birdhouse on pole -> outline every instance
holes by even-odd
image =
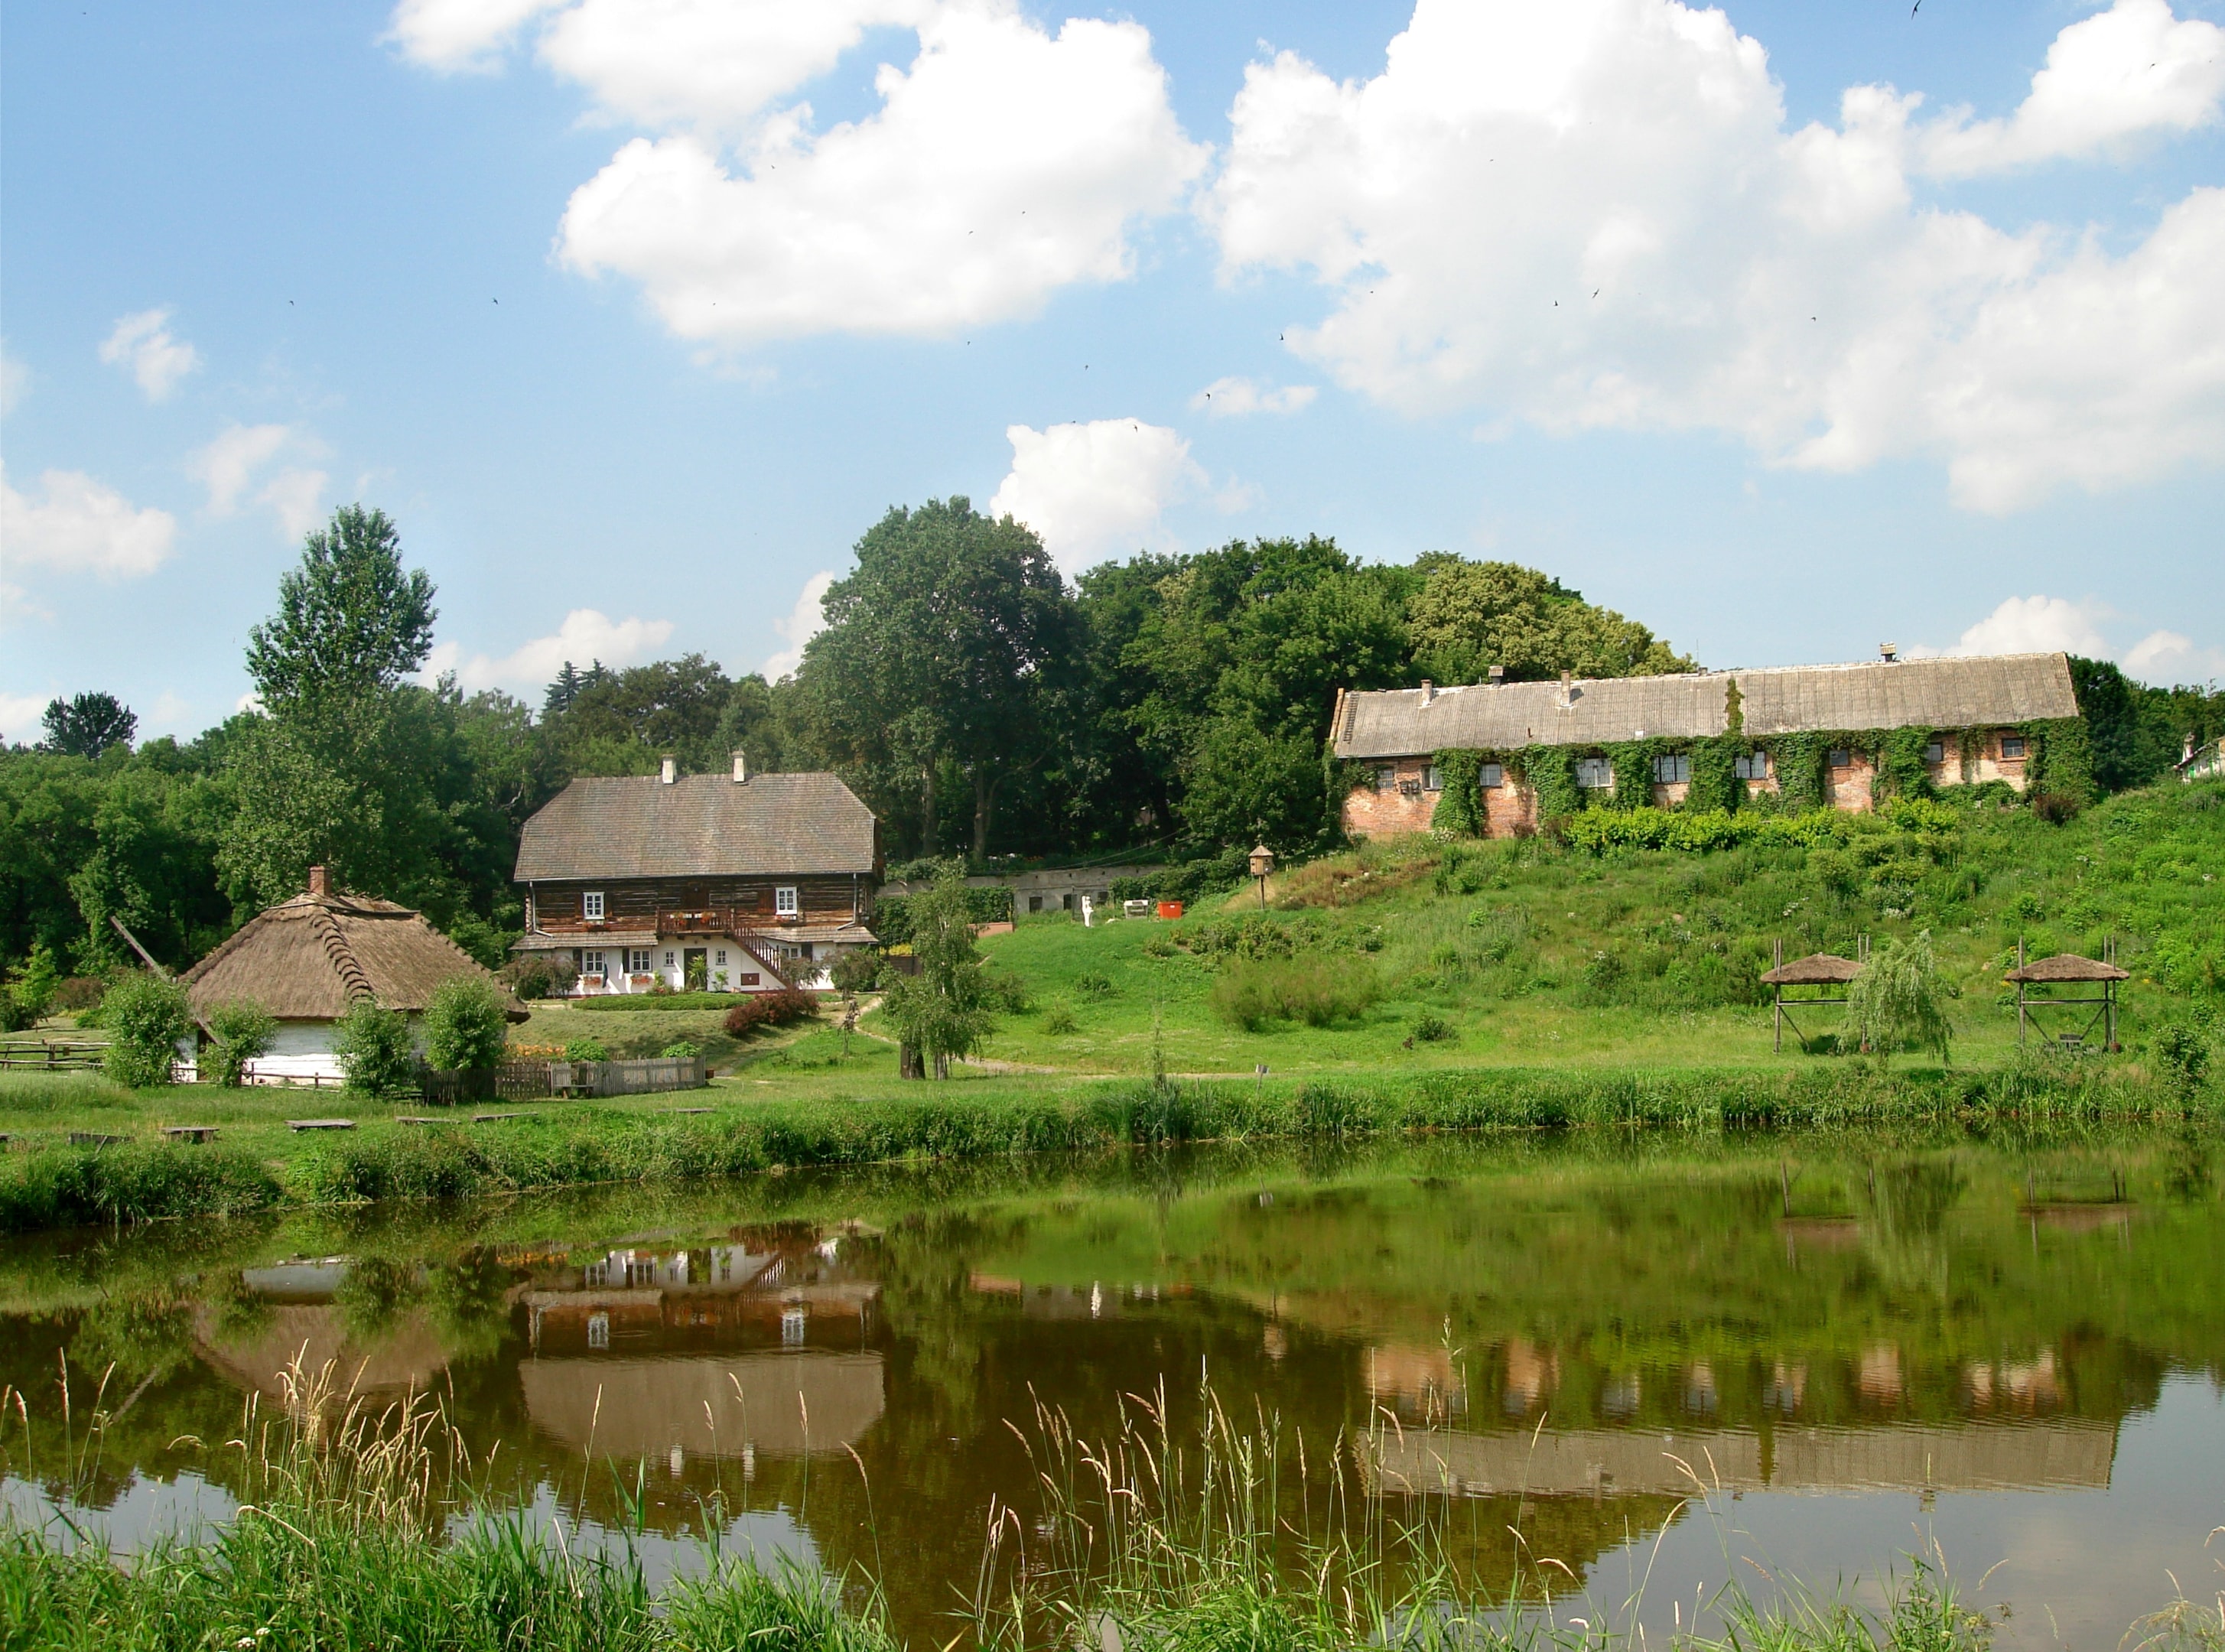
[[[1262,844],[1251,851],[1249,858],[1250,870],[1258,887],[1261,909],[1265,911],[1266,904],[1265,890],[1265,881],[1274,870],[1275,856],[1268,847]]]

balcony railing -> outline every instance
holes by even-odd
[[[701,934],[705,935],[726,934],[745,940],[753,935],[775,936],[779,928],[801,922],[801,915],[777,917],[755,908],[710,907],[657,912],[656,919],[656,933],[662,938]]]

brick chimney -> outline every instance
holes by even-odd
[[[1561,674],[1560,709],[1572,709],[1575,697],[1573,673],[1564,669]]]
[[[750,780],[745,752],[738,749],[732,753],[732,780],[735,784],[745,784]]]
[[[320,864],[312,866],[307,872],[307,894],[316,896],[327,896],[330,893],[328,871],[326,866]]]
[[[1500,664],[1494,664],[1489,668],[1487,674],[1489,683],[1494,687],[1501,686],[1506,679],[1506,668]]]
[[[676,757],[669,753],[662,756],[659,778],[661,783],[668,786],[675,783],[677,777],[677,769]]]
[[[1420,682],[1420,702],[1423,706],[1426,707],[1433,704],[1435,694],[1435,686],[1432,680],[1425,679]]]

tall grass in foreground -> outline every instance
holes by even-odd
[[[791,1567],[772,1574],[705,1540],[701,1575],[650,1590],[632,1529],[586,1554],[572,1532],[441,1489],[474,1483],[475,1466],[438,1407],[418,1399],[376,1409],[334,1389],[329,1366],[314,1377],[288,1372],[281,1414],[265,1419],[250,1396],[238,1436],[206,1449],[240,1454],[239,1510],[224,1528],[165,1541],[123,1564],[67,1514],[67,1497],[93,1482],[105,1424],[104,1382],[82,1436],[68,1414],[53,1461],[39,1459],[21,1394],[0,1394],[22,1434],[3,1467],[57,1490],[55,1525],[35,1531],[13,1515],[0,1525],[0,1646],[31,1652],[130,1647],[160,1652],[279,1652],[304,1648],[392,1652],[902,1652],[874,1592],[853,1611],[832,1581]],[[1239,1430],[1206,1391],[1196,1430],[1177,1434],[1163,1399],[1133,1402],[1117,1439],[1098,1445],[1079,1440],[1060,1415],[1039,1408],[1028,1444],[1042,1505],[1033,1519],[992,1503],[973,1598],[949,1639],[912,1652],[949,1652],[970,1641],[982,1652],[1371,1652],[1391,1646],[1421,1652],[1601,1652],[1648,1644],[1637,1595],[1608,1612],[1569,1611],[1575,1574],[1550,1558],[1527,1561],[1499,1597],[1488,1598],[1456,1561],[1446,1529],[1448,1499],[1373,1495],[1374,1440],[1341,1437],[1315,1456],[1266,1416]],[[1729,1585],[1712,1602],[1719,1632],[1687,1619],[1658,1641],[1672,1652],[1977,1652],[1987,1641],[1986,1618],[1963,1608],[1939,1568],[1920,1563],[1878,1614],[1792,1586],[1765,1606]],[[2183,1599],[2135,1626],[2126,1643],[2152,1652],[2225,1647],[2225,1622]]]

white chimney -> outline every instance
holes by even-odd
[[[1564,669],[1561,674],[1561,686],[1560,706],[1562,709],[1572,709],[1574,699],[1574,685],[1573,672]]]
[[[1488,668],[1488,679],[1491,685],[1496,687],[1504,683],[1506,677],[1506,668],[1500,664],[1494,664]]]
[[[1420,702],[1423,706],[1427,707],[1432,704],[1435,697],[1435,687],[1432,680],[1425,679],[1420,682]]]
[[[736,750],[732,753],[732,780],[735,784],[745,784],[749,778],[745,751]]]
[[[1880,651],[1882,661],[1888,663],[1893,662],[1897,660],[1898,648],[1895,642],[1887,642],[1880,644]]]
[[[675,782],[677,776],[676,756],[669,754],[663,756],[661,760],[659,778],[662,784],[671,785]]]

